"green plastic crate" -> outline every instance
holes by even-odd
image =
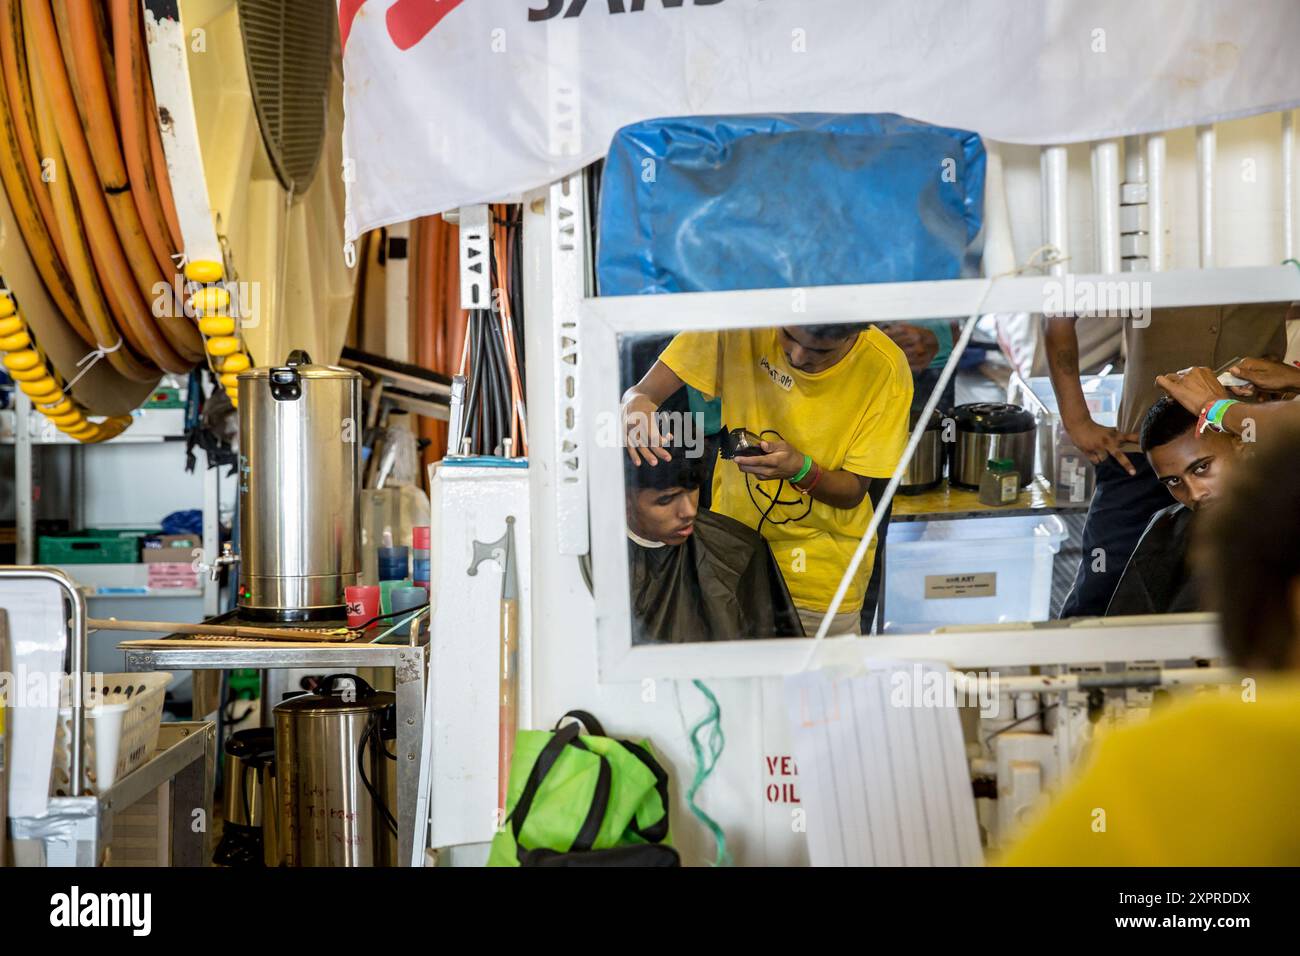
[[[142,403],[141,408],[168,409],[182,409],[186,407],[187,395],[177,388],[163,386],[155,389]]]
[[[46,565],[140,563],[140,539],[146,535],[158,533],[156,529],[87,529],[76,534],[41,536],[38,541],[38,563]]]

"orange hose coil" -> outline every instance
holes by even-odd
[[[16,304],[10,295],[0,293],[0,327],[12,331],[0,341],[0,362],[38,410],[60,431],[77,440],[87,443],[98,443],[115,437],[133,422],[131,415],[112,417],[96,423],[88,419],[83,408],[68,395],[65,387],[50,370],[43,355],[32,338],[30,329],[18,312]]]

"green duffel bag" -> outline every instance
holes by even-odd
[[[585,711],[570,711],[561,718],[554,731],[519,731],[511,763],[507,800],[508,816],[493,839],[488,866],[680,866],[680,857],[670,844],[668,775],[652,754],[649,743],[608,738],[597,720]]]

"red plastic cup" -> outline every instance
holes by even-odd
[[[350,586],[345,588],[346,612],[348,627],[360,627],[380,615],[381,590],[379,586]]]

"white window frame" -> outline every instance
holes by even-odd
[[[621,446],[612,446],[602,433],[619,414],[621,396],[619,336],[846,322],[963,318],[975,313],[1042,313],[1048,283],[1062,281],[1058,275],[658,295],[585,298],[579,306],[583,354],[582,405],[587,429],[594,598],[596,602],[599,680],[613,682],[663,678],[723,678],[781,676],[810,666],[827,666],[870,658],[938,660],[955,667],[1069,664],[1115,660],[1161,660],[1219,656],[1220,648],[1214,616],[1206,614],[1152,616],[1080,623],[1047,622],[964,627],[926,634],[826,639],[809,662],[810,637],[633,646]],[[1300,300],[1300,269],[1284,266],[1074,275],[1075,283],[1149,282],[1151,308]]]

